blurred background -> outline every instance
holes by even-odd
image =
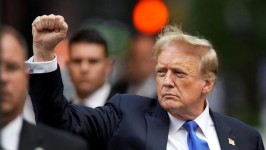
[[[20,31],[27,39],[28,44],[32,45],[31,36],[31,24],[35,17],[44,14],[50,14],[63,15],[69,26],[68,36],[79,28],[86,27],[93,27],[98,28],[107,39],[109,45],[111,55],[116,61],[115,67],[111,79],[112,83],[116,83],[122,75],[124,71],[123,66],[124,59],[128,58],[129,49],[131,43],[130,40],[137,32],[151,36],[155,36],[166,23],[180,25],[185,32],[208,39],[213,45],[218,54],[220,63],[219,70],[219,78],[214,92],[210,95],[209,99],[211,107],[215,110],[237,118],[257,128],[262,134],[264,139],[266,139],[266,46],[266,0],[151,0],[46,0],[0,0],[0,17],[1,23],[11,25]],[[63,41],[57,48],[60,54],[59,61],[63,69],[65,60],[67,59],[66,46],[67,42]],[[64,79],[66,83],[66,90],[72,89],[70,84],[66,75]],[[31,45],[29,47],[29,56],[32,55]],[[67,96],[71,97],[71,93],[67,92]]]

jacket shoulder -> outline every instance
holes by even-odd
[[[224,128],[229,127],[232,133],[239,136],[240,137],[251,138],[255,139],[256,138],[260,138],[261,140],[261,136],[258,130],[243,122],[235,118],[221,114],[216,112],[210,111],[210,113],[214,122],[216,128]]]
[[[58,149],[73,150],[78,149],[83,150],[88,149],[87,144],[84,140],[80,138],[60,130],[52,128],[42,124],[39,124],[36,126],[24,121],[23,126],[23,134],[21,138],[28,138],[27,140],[23,141],[23,144],[27,144],[27,142],[30,142],[35,141],[36,145],[41,147],[45,149],[55,150]]]

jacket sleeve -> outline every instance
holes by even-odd
[[[258,132],[257,131],[258,137],[258,145],[257,143],[258,147],[258,150],[265,150],[262,138],[260,133]]]
[[[120,96],[118,95],[114,96],[111,100],[111,102],[104,106],[93,109],[85,106],[69,104],[63,94],[63,85],[61,77],[59,66],[57,70],[49,73],[32,74],[30,78],[29,91],[32,101],[35,114],[35,118],[37,123],[43,123],[53,127],[63,129],[72,133],[83,137],[91,142],[106,142],[111,136],[115,129],[118,125],[121,118],[121,113],[119,108],[120,102]]]

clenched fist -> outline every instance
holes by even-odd
[[[34,61],[37,62],[49,61],[53,59],[54,59],[54,49],[57,44],[66,37],[68,26],[63,17],[58,15],[54,15],[52,14],[48,16],[47,15],[39,16],[33,21],[32,26],[33,43]]]

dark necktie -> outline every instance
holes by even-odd
[[[195,132],[198,127],[197,123],[193,121],[189,121],[185,123],[184,122],[183,126],[187,131],[188,132],[187,141],[189,149],[190,150],[209,150],[209,147],[207,142],[206,141],[199,138],[197,136]]]

